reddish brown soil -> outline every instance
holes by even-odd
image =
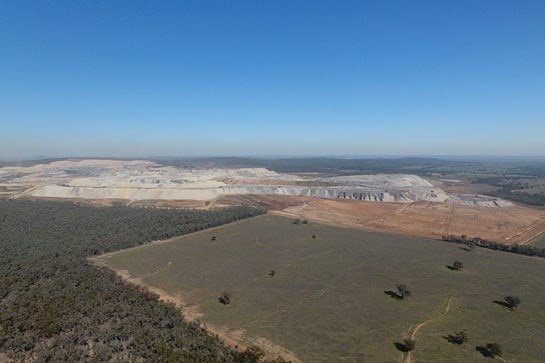
[[[276,211],[282,210],[289,207],[301,205],[306,200],[314,200],[314,199],[306,197],[274,195],[225,195],[217,198],[212,202],[211,207],[215,207],[239,205],[245,205]]]
[[[375,230],[380,230],[435,238],[439,238],[443,235],[460,235],[464,234],[470,237],[479,237],[498,242],[507,243],[525,243],[545,230],[545,212],[539,210],[516,205],[502,208],[482,207],[426,202],[420,202],[407,204],[391,203],[377,203],[348,200],[335,200],[315,199],[311,201],[307,200],[300,205],[287,208],[280,212],[281,214],[303,218],[329,224]]]

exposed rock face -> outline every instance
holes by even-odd
[[[415,175],[360,175],[319,178],[305,178],[287,174],[280,174],[263,168],[223,169],[193,169],[164,166],[148,161],[83,160],[79,161],[64,161],[27,167],[8,167],[0,169],[0,186],[25,186],[25,191],[15,196],[23,196],[94,199],[163,200],[211,200],[221,195],[246,194],[296,195],[333,199],[350,199],[379,202],[399,202],[408,203],[418,201],[449,202],[493,206],[503,206],[507,202],[485,197],[450,196],[427,181]]]
[[[331,199],[350,199],[379,202],[412,202],[420,200],[435,201],[440,202],[446,199],[435,191],[377,191],[361,190],[352,188],[332,187],[273,186],[257,185],[226,186],[202,188],[167,188],[163,187],[153,188],[118,187],[97,187],[62,185],[53,185],[39,186],[29,194],[36,197],[80,198],[85,199],[118,199],[141,200],[175,200],[179,199],[198,200],[210,200],[220,195],[239,194],[262,194],[307,196]]]
[[[451,203],[468,205],[471,206],[496,207],[504,207],[513,205],[513,203],[509,201],[497,198],[481,195],[455,194],[457,195],[449,195],[447,202]]]
[[[375,189],[369,187],[363,188],[354,186],[338,187],[313,187],[291,186],[244,185],[243,185],[241,186],[230,186],[221,188],[221,194],[268,194],[291,195],[297,195],[315,197],[330,199],[350,199],[366,201],[387,202],[412,202],[420,200],[435,201],[443,201],[448,197],[442,192],[435,189],[409,190],[396,190],[395,188],[389,191],[383,190],[379,188]]]

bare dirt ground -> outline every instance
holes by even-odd
[[[317,200],[316,199],[308,197],[277,195],[257,195],[248,194],[244,195],[227,195],[216,198],[210,205],[210,207],[217,207],[241,205],[245,205],[275,211],[280,211],[290,207],[300,206],[307,201]]]
[[[340,226],[392,232],[429,237],[438,239],[445,235],[460,235],[464,234],[471,238],[479,237],[498,242],[512,244],[524,244],[545,231],[545,212],[535,209],[516,205],[500,208],[495,208],[443,203],[424,202],[408,203],[376,203],[348,200],[307,199],[301,199],[299,205],[288,207],[275,213],[288,216],[312,220],[323,223]]]

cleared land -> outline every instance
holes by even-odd
[[[464,234],[470,237],[479,237],[507,244],[515,243],[524,244],[545,230],[545,212],[540,210],[516,205],[500,208],[479,207],[460,204],[451,204],[420,202],[407,204],[389,203],[371,203],[347,200],[337,200],[305,199],[300,205],[288,207],[281,211],[283,215],[308,219],[323,223],[347,227],[386,231],[434,238],[439,239],[443,235],[460,235]]]
[[[393,344],[411,335],[419,324],[423,323],[415,334],[417,348],[410,358],[414,362],[490,362],[475,347],[492,341],[503,345],[505,360],[511,362],[542,362],[545,351],[545,312],[542,307],[545,300],[542,278],[545,274],[545,260],[481,249],[469,253],[456,245],[422,238],[338,228],[320,224],[293,224],[292,220],[271,215],[267,215],[163,242],[139,247],[98,257],[94,263],[108,266],[141,284],[168,295],[183,303],[186,314],[199,317],[208,327],[241,344],[267,342],[269,347],[282,347],[305,362],[399,362],[405,358]],[[406,301],[397,300],[384,293],[402,282],[411,289],[413,296]],[[449,343],[444,337],[465,328],[470,336],[470,342],[460,347]],[[507,295],[518,295],[524,303],[513,312],[495,302]],[[464,271],[456,272],[446,268],[457,259],[464,263]],[[217,301],[224,292],[231,293],[231,303],[224,306]],[[271,269],[276,271],[275,277],[268,276]]]

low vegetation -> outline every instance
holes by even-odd
[[[455,260],[453,264],[453,268],[456,270],[462,270],[463,268],[463,263],[461,261],[457,260]]]
[[[453,344],[460,345],[461,345],[468,342],[469,341],[469,337],[466,331],[464,330],[460,330],[462,331],[459,331],[454,334],[449,334],[449,335],[445,337],[447,341]]]
[[[541,235],[534,239],[530,242],[532,246],[536,248],[545,249],[545,233],[542,233]]]
[[[231,295],[228,293],[223,293],[218,299],[218,300],[221,304],[226,305],[230,304],[231,299]]]
[[[503,357],[508,361],[541,362],[545,349],[541,342],[545,334],[545,312],[542,307],[545,295],[542,285],[545,268],[545,260],[478,248],[469,253],[464,245],[441,243],[429,239],[338,228],[312,223],[303,228],[292,220],[269,215],[214,229],[218,241],[211,241],[212,232],[205,231],[185,236],[158,245],[147,245],[98,258],[96,262],[129,272],[144,283],[182,297],[186,304],[196,307],[206,324],[243,332],[242,343],[247,343],[258,337],[285,348],[306,362],[351,362],[358,361],[385,362],[400,361],[400,349],[411,348],[402,340],[408,336],[417,341],[417,347],[412,354],[413,361],[447,361],[486,362],[491,360],[475,349],[480,342],[496,342],[501,345]],[[522,296],[525,304],[511,313],[494,301],[499,295]],[[236,293],[227,308],[217,301],[224,291]],[[454,273],[443,266],[463,260],[464,273]],[[269,276],[272,266],[277,272],[273,279]],[[413,337],[411,327],[420,327]],[[312,232],[320,237],[312,240]],[[450,342],[449,333],[455,338]]]
[[[410,338],[405,338],[402,342],[398,342],[394,343],[395,346],[398,351],[405,353],[410,352],[414,350],[416,346],[416,342],[415,340]]]
[[[521,301],[519,297],[510,295],[505,297],[504,298],[505,302],[510,309],[514,309],[518,307],[520,305]]]
[[[453,264],[450,266],[447,267],[450,269],[456,271],[462,271],[463,269],[463,263],[461,261],[457,260],[455,260]]]
[[[502,356],[503,352],[502,346],[500,344],[496,343],[488,343],[483,346],[478,346],[477,345],[476,350],[480,352],[484,357],[493,358],[500,356]]]
[[[396,284],[397,292],[397,293],[400,299],[403,300],[411,296],[411,292],[406,285],[402,284],[398,284],[397,286]]]
[[[408,352],[409,351],[413,351],[416,347],[416,341],[413,339],[407,338],[406,340],[405,338],[403,342]]]

